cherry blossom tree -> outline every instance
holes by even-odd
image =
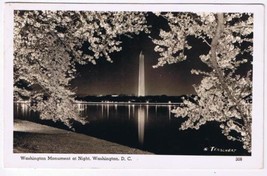
[[[14,18],[14,95],[16,99],[27,98],[34,103],[31,108],[39,112],[42,119],[50,119],[63,122],[70,127],[72,120],[84,122],[79,116],[74,100],[75,94],[70,88],[70,80],[74,79],[76,75],[75,64],[84,64],[91,63],[96,64],[98,59],[103,57],[112,62],[110,53],[121,51],[119,36],[124,35],[129,36],[143,32],[149,33],[145,13],[138,12],[113,12],[59,11],[15,11]],[[177,63],[188,59],[185,51],[190,50],[192,46],[188,42],[189,36],[199,40],[209,47],[209,53],[198,56],[200,60],[209,67],[211,71],[192,69],[191,74],[202,75],[202,81],[197,85],[193,85],[197,96],[185,98],[181,104],[173,111],[177,117],[182,117],[186,119],[181,127],[182,131],[189,128],[198,129],[209,121],[218,121],[223,134],[230,140],[243,142],[244,149],[251,152],[251,139],[252,77],[253,29],[253,14],[243,13],[154,13],[168,22],[169,30],[160,30],[159,37],[152,40],[156,46],[154,50],[160,54],[156,67]],[[83,50],[84,43],[89,43],[88,51]]]
[[[153,67],[159,67],[168,64],[178,63],[188,59],[185,53],[186,50],[190,50],[192,46],[188,45],[188,38],[192,36],[202,41],[204,45],[209,45],[209,50],[208,54],[199,55],[199,59],[209,67],[211,71],[195,69],[192,69],[191,74],[202,75],[202,79],[200,83],[194,87],[197,96],[185,98],[180,105],[172,111],[178,117],[185,118],[185,122],[181,125],[180,129],[185,130],[190,128],[198,130],[203,125],[211,121],[215,121],[219,123],[223,134],[230,140],[242,142],[245,150],[251,153],[251,126],[252,120],[251,116],[252,102],[252,69],[253,39],[253,15],[246,13],[156,13],[156,15],[165,18],[168,22],[170,30],[161,30],[159,38],[152,41],[156,44],[155,51],[160,54],[158,64]]]
[[[102,57],[111,62],[110,53],[119,51],[123,48],[120,47],[121,41],[117,38],[122,35],[130,36],[142,32],[148,32],[145,17],[143,13],[135,12],[115,12],[59,11],[14,11],[14,96],[16,100],[27,99],[31,102],[34,102],[31,107],[34,110],[39,112],[41,119],[50,119],[63,122],[70,127],[73,121],[86,122],[79,115],[74,101],[75,95],[74,91],[70,87],[70,82],[76,75],[75,64],[84,64],[91,63],[96,64],[97,60]],[[82,47],[86,41],[89,45],[86,53]]]

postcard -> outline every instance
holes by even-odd
[[[58,168],[145,169],[262,169],[264,165],[263,129],[264,119],[264,32],[264,4],[205,4],[153,3],[18,3],[6,2],[4,6],[5,10],[4,27],[4,103],[4,166],[8,168]]]

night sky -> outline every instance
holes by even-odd
[[[206,65],[201,62],[197,57],[201,54],[205,54],[208,49],[207,45],[193,38],[189,39],[189,44],[193,45],[193,48],[186,52],[188,59],[185,61],[175,64],[168,65],[158,68],[152,68],[152,66],[157,64],[158,54],[154,52],[154,45],[147,35],[143,34],[132,38],[122,37],[122,51],[112,54],[113,63],[106,61],[104,57],[97,60],[96,66],[90,63],[86,65],[77,65],[78,75],[71,83],[75,90],[78,96],[95,95],[107,95],[114,94],[137,95],[138,85],[138,77],[139,57],[140,51],[143,51],[145,62],[145,73],[146,95],[160,95],[177,96],[187,94],[195,94],[192,85],[200,82],[202,76],[192,75],[190,72],[192,68],[199,68],[207,70]],[[149,18],[148,21],[153,27],[152,33],[150,35],[158,36],[159,28],[167,28],[163,21]]]
[[[150,39],[143,37],[136,37],[136,38],[124,40],[123,50],[118,53],[112,55],[113,63],[108,62],[103,58],[98,60],[96,65],[90,64],[81,66],[77,66],[78,73],[78,77],[71,82],[72,86],[76,88],[76,92],[78,96],[95,95],[107,95],[114,94],[137,95],[138,85],[138,78],[139,56],[141,50],[142,50],[145,58],[145,73],[146,95],[160,95],[177,96],[185,94],[193,94],[194,92],[192,85],[200,82],[201,77],[196,75],[191,75],[190,71],[192,67],[195,68],[201,68],[206,69],[204,64],[199,61],[198,57],[205,49],[198,47],[193,50],[188,51],[188,60],[175,64],[167,65],[157,68],[153,68],[151,67],[157,63],[158,54],[154,52],[154,46]],[[196,44],[197,40],[191,40]]]

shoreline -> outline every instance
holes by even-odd
[[[24,120],[20,120],[16,119],[14,122],[14,128],[13,151],[15,153],[41,153],[76,154],[154,154],[149,152],[115,143],[83,134],[56,128]]]

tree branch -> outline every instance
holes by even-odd
[[[217,57],[217,49],[219,40],[222,32],[223,32],[224,28],[224,20],[223,13],[218,13],[217,16],[217,25],[214,37],[213,37],[211,45],[211,62],[212,66],[216,73],[220,82],[222,87],[226,92],[229,97],[236,105],[237,111],[244,117],[242,118],[244,121],[245,127],[250,128],[249,125],[248,120],[245,114],[241,112],[241,107],[238,101],[235,96],[234,97],[230,90],[223,75],[223,71],[220,68],[218,64]]]

